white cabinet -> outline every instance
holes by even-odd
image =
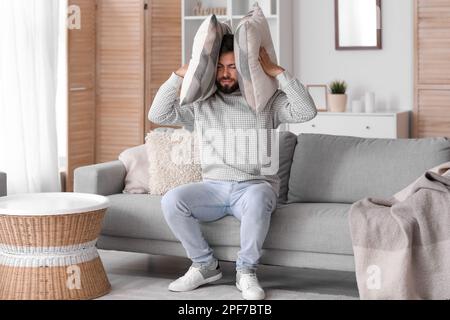
[[[321,112],[312,120],[304,123],[294,123],[284,124],[282,130],[290,131],[296,134],[305,133],[311,133],[361,137],[372,138],[410,138],[410,111],[396,113],[343,113]]]
[[[258,3],[267,18],[278,59],[278,63],[293,75],[293,59],[292,0],[259,0]],[[199,27],[207,16],[196,16],[194,13],[198,0],[182,0],[182,63],[184,64],[188,62],[191,56],[193,40],[196,33]],[[230,20],[233,31],[234,32],[239,22],[251,9],[256,1],[252,0],[201,0],[202,6],[206,8],[214,8],[221,7],[226,8],[226,15],[219,15],[217,16],[220,21]]]

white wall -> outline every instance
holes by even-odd
[[[334,0],[293,0],[294,42],[294,73],[303,84],[327,84],[335,79],[343,79],[349,84],[349,99],[348,108],[351,108],[351,100],[363,98],[365,91],[375,91],[377,103],[376,112],[384,112],[413,109],[413,0],[382,0],[382,50],[348,51],[335,51]]]

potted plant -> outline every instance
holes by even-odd
[[[347,101],[347,96],[346,91],[347,89],[347,85],[345,81],[336,80],[332,82],[331,82],[329,86],[330,86],[330,94],[329,92],[328,97],[329,107],[331,112],[344,112],[346,111]]]

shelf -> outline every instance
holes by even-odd
[[[184,19],[187,20],[204,20],[208,17],[210,16],[185,16]],[[229,18],[228,16],[220,15],[221,16],[216,16],[218,20],[222,20],[223,19],[225,20]]]
[[[253,9],[253,4],[257,1],[253,0],[232,0],[232,16],[239,16],[247,14],[251,10]],[[266,17],[275,16],[278,14],[277,5],[278,1],[283,2],[285,0],[258,0],[259,5],[264,13]]]
[[[184,19],[187,20],[203,20],[207,18],[209,16],[185,16]],[[229,16],[219,15],[221,16],[217,16],[216,15],[217,19],[222,20],[230,19],[231,18]],[[233,19],[241,19],[245,17],[245,15],[235,15],[231,17]],[[275,15],[266,16],[266,18],[270,20],[279,18]]]
[[[277,57],[278,63],[284,67],[288,71],[293,72],[293,55],[292,30],[292,2],[296,0],[257,0],[268,22]],[[192,44],[199,27],[209,15],[194,15],[198,0],[182,0],[183,3],[181,20],[183,25],[182,46],[182,62],[185,63],[189,60],[192,54]],[[228,22],[234,32],[239,24],[252,8],[255,0],[202,0],[202,6],[206,8],[226,8],[226,14],[216,15],[220,22]]]
[[[245,17],[245,15],[234,15],[233,14],[232,19],[241,19]],[[265,17],[267,18],[265,19],[276,19],[279,17],[276,15],[270,15]]]

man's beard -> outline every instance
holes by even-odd
[[[225,85],[227,86],[221,86],[223,85],[219,82],[221,81],[216,81],[216,85],[219,91],[226,94],[230,94],[234,92],[239,89],[239,84],[237,80],[234,85],[230,87],[231,86]],[[221,79],[224,80],[229,80],[227,79]]]

